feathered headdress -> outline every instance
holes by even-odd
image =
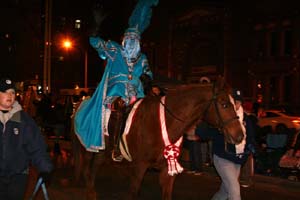
[[[143,33],[148,26],[149,26],[152,14],[152,6],[156,6],[158,4],[159,0],[139,0],[129,19],[128,25],[129,23],[129,28],[125,31],[125,35],[128,34],[136,34],[139,36]]]

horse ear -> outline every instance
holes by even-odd
[[[226,82],[224,77],[220,75],[221,76],[218,76],[215,82],[215,86],[216,90],[222,90],[229,91],[230,89],[230,87],[227,82]]]

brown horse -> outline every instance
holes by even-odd
[[[171,143],[174,143],[183,136],[186,131],[200,120],[204,120],[210,124],[221,129],[225,136],[227,142],[237,144],[241,142],[243,138],[243,131],[242,126],[238,119],[233,103],[229,95],[230,91],[229,88],[222,79],[212,84],[185,85],[178,87],[174,90],[168,91],[166,97],[164,105],[165,109],[165,121],[169,139]],[[148,168],[154,168],[159,170],[159,181],[161,188],[163,200],[171,200],[174,181],[177,175],[170,176],[168,173],[168,165],[163,153],[164,153],[165,145],[162,136],[158,112],[161,104],[160,98],[148,96],[144,98],[136,111],[132,125],[126,137],[129,151],[132,158],[130,165],[130,186],[127,199],[137,199],[139,190],[145,173]],[[96,193],[94,187],[94,183],[97,170],[100,170],[100,165],[104,163],[105,157],[110,156],[109,149],[98,153],[87,152],[81,147],[81,154],[75,153],[75,160],[82,163],[75,163],[75,167],[77,175],[82,171],[85,180],[87,191],[87,199],[96,199]],[[83,165],[83,169],[79,168]]]

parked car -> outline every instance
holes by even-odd
[[[282,126],[289,129],[293,129],[297,131],[299,131],[300,129],[300,116],[294,116],[289,114],[282,110],[264,110],[258,119],[258,124],[260,127],[271,126],[274,131],[276,130],[276,127],[281,126]]]

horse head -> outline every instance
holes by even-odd
[[[212,91],[210,99],[205,110],[203,119],[210,124],[215,127],[219,129],[224,135],[225,141],[232,144],[239,144],[243,140],[245,133],[245,128],[237,115],[235,108],[234,102],[230,95],[230,87],[226,83],[223,78],[219,78],[217,81],[212,84]]]

